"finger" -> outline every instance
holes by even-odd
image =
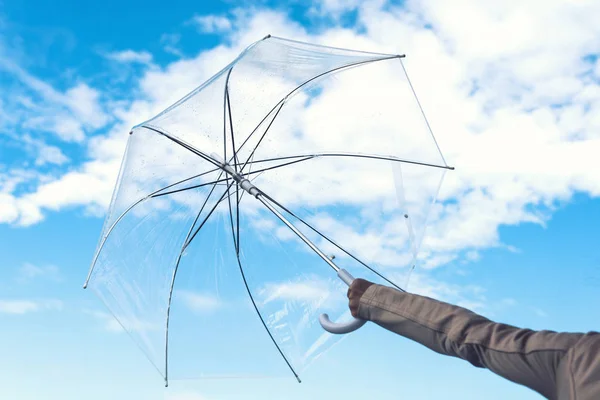
[[[351,315],[356,318],[358,316],[359,302],[359,301],[353,299],[349,302],[349,306],[351,313]]]

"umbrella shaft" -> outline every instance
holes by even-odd
[[[268,200],[263,197],[262,193],[258,193],[255,197],[283,222],[287,226],[306,244],[318,255],[330,266],[337,272],[341,269],[315,245],[286,218],[274,207],[273,207]]]

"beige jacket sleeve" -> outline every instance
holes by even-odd
[[[593,332],[587,334],[529,330],[493,322],[466,309],[422,296],[406,293],[382,285],[371,285],[361,298],[357,316],[371,321],[391,331],[420,343],[439,353],[463,359],[477,367],[486,368],[513,382],[524,385],[550,399],[575,399],[579,400],[600,399],[600,334]]]

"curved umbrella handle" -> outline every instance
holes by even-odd
[[[330,333],[335,334],[344,334],[352,332],[358,329],[364,325],[367,321],[365,320],[354,318],[351,321],[343,323],[335,323],[330,320],[328,314],[320,314],[319,321],[324,330]]]
[[[323,329],[330,333],[335,334],[344,334],[352,332],[358,329],[364,325],[367,321],[362,319],[354,318],[348,322],[340,323],[335,323],[330,320],[328,314],[320,314],[319,321]],[[354,277],[344,269],[338,269],[338,277],[345,283],[350,286],[354,280]]]

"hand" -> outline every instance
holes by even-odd
[[[356,318],[358,317],[358,311],[361,297],[372,284],[374,283],[363,279],[357,278],[352,283],[348,290],[347,294],[349,301],[349,306],[352,316]]]

